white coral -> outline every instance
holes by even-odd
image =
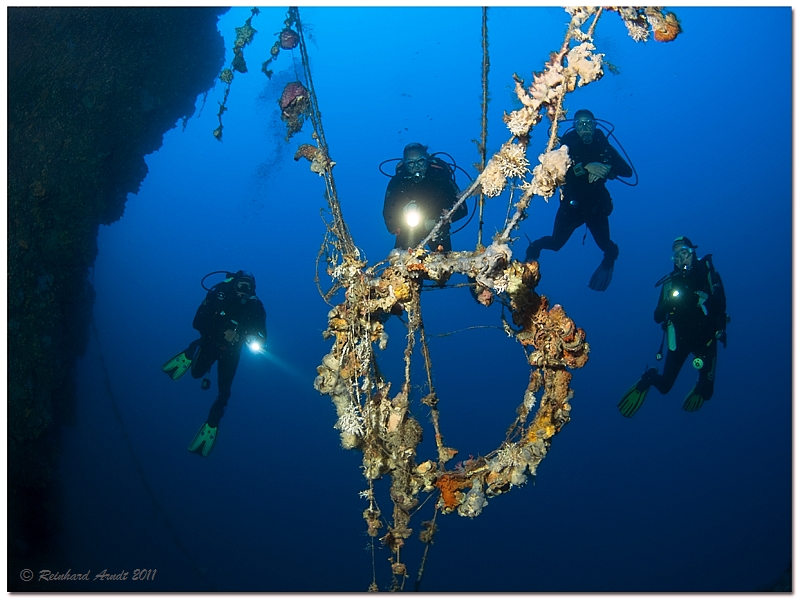
[[[359,414],[360,412],[352,402],[342,406],[337,405],[337,408],[340,409],[340,415],[334,427],[342,432],[342,434],[350,434],[358,437],[362,437],[364,433],[364,418]]]
[[[624,20],[625,26],[627,27],[629,35],[633,40],[637,42],[641,41],[646,42],[649,38],[649,32],[648,28],[637,23],[632,21]]]
[[[565,8],[565,12],[571,15],[571,20],[570,27],[579,27],[593,14],[594,10],[592,7],[570,6]]]
[[[547,152],[539,156],[540,165],[536,166],[533,170],[533,178],[531,182],[525,185],[526,194],[530,195],[535,194],[543,197],[548,198],[554,194],[556,189],[565,182],[566,173],[572,163],[568,153],[568,146],[562,145],[559,149]]]
[[[484,194],[488,197],[492,197],[499,196],[506,184],[506,179],[495,160],[491,160],[480,176],[480,184]]]
[[[515,444],[506,444],[498,451],[495,460],[499,471],[502,468],[510,466],[516,462],[518,458],[519,450]]]
[[[509,115],[504,115],[504,120],[511,134],[515,136],[522,136],[527,135],[531,128],[541,121],[542,116],[536,112],[531,108],[526,106],[519,110],[513,112]]]
[[[532,86],[528,90],[529,94],[535,101],[537,105],[549,104],[561,97],[563,88],[566,81],[565,75],[563,67],[559,64],[548,63],[544,72],[535,76]]]
[[[569,90],[575,89],[577,80],[577,88],[601,78],[603,74],[602,65],[604,54],[591,54],[595,47],[591,42],[584,42],[571,49],[567,55],[567,72],[570,79]]]
[[[503,175],[508,178],[519,177],[523,177],[528,171],[527,167],[529,163],[526,157],[525,147],[521,144],[515,143],[505,143],[499,152],[495,155],[494,159]]]

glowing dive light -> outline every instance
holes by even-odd
[[[416,227],[420,223],[421,219],[420,211],[417,206],[416,202],[412,201],[405,206],[403,211],[405,220],[409,227]]]
[[[264,346],[261,339],[257,337],[249,334],[246,338],[246,343],[248,347],[252,352],[257,353],[261,353],[265,352]]]
[[[673,291],[672,294],[673,297],[678,297],[680,294],[680,290],[677,289]]]

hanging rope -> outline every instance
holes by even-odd
[[[488,24],[487,19],[488,7],[482,7],[482,48],[483,52],[482,69],[482,102],[481,125],[481,140],[479,146],[480,157],[481,159],[479,172],[484,172],[486,165],[487,148],[488,114],[488,82],[489,64],[488,41]],[[478,249],[482,246],[483,218],[483,214],[485,199],[485,195],[481,189],[478,201],[479,203],[479,222],[477,244]]]
[[[342,256],[357,260],[360,255],[343,218],[333,175],[332,168],[335,163],[330,158],[329,147],[325,137],[317,95],[314,87],[304,30],[298,7],[291,7],[289,11],[290,16],[295,24],[299,38],[299,45],[305,80],[308,86],[310,105],[309,117],[312,123],[314,131],[312,138],[317,142],[318,154],[323,155],[317,157],[322,167],[321,174],[325,178],[326,188],[326,197],[333,220],[331,228],[335,238],[326,240],[331,244],[336,247]]]

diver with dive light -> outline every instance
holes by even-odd
[[[197,310],[192,327],[200,332],[200,338],[192,342],[188,348],[165,363],[161,369],[174,380],[179,380],[189,369],[195,379],[203,378],[200,388],[207,390],[211,385],[207,376],[213,364],[217,361],[218,395],[210,410],[207,420],[189,445],[189,451],[207,457],[217,439],[217,430],[231,394],[231,389],[244,345],[257,354],[264,353],[267,335],[265,308],[256,294],[256,281],[252,273],[240,270],[235,273],[224,271],[217,271],[207,274],[200,283],[208,293]],[[204,286],[205,278],[217,273],[224,273],[226,278],[209,289]]]
[[[456,202],[460,191],[455,181],[453,168],[435,155],[430,155],[426,146],[419,143],[410,143],[404,148],[403,158],[397,165],[396,172],[388,184],[385,196],[383,214],[387,230],[396,236],[395,248],[408,249],[416,246],[427,237],[444,213],[452,208]],[[442,224],[435,238],[429,241],[428,246],[432,251],[448,252],[452,250],[450,235],[450,222],[458,221],[469,214],[466,205],[462,204],[454,213],[448,223]]]
[[[657,306],[654,312],[655,321],[661,324],[668,347],[663,373],[654,368],[647,369],[640,379],[626,393],[617,406],[624,417],[632,417],[641,406],[651,386],[656,388],[661,394],[667,394],[673,386],[683,365],[689,354],[694,354],[692,365],[698,372],[697,382],[684,400],[683,410],[691,412],[698,410],[713,396],[718,340],[725,348],[727,340],[726,329],[729,318],[726,311],[726,296],[721,277],[713,266],[711,253],[698,259],[695,251],[697,247],[686,236],[674,239],[671,256],[674,266],[672,272],[660,279],[655,286],[662,286]],[[664,341],[662,337],[662,345],[655,357],[661,361]]]

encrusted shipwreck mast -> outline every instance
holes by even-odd
[[[325,257],[333,286],[323,297],[328,302],[338,290],[345,289],[344,300],[330,309],[324,338],[332,340],[330,352],[323,357],[313,387],[330,396],[335,406],[342,447],[363,452],[363,471],[370,488],[360,494],[369,502],[363,513],[369,536],[379,539],[392,553],[393,590],[402,589],[408,571],[399,554],[412,532],[410,521],[423,493],[436,498],[433,520],[421,522],[420,540],[430,545],[436,530],[436,514],[456,512],[465,517],[477,517],[491,498],[525,483],[547,453],[553,438],[570,419],[571,369],[581,368],[588,359],[589,348],[584,330],[576,326],[563,309],[535,291],[540,279],[539,264],[512,261],[511,234],[525,218],[532,195],[550,198],[564,181],[570,161],[566,146],[558,146],[558,121],[564,118],[563,102],[566,94],[603,76],[603,54],[596,54],[592,34],[604,9],[619,13],[635,41],[646,41],[651,26],[658,41],[670,41],[681,31],[675,16],[654,8],[577,8],[566,9],[571,18],[564,41],[527,88],[515,74],[516,92],[523,107],[503,117],[511,136],[454,206],[415,249],[391,252],[388,261],[370,267],[363,261],[344,222],[333,179],[333,165],[322,127],[298,8],[291,8],[286,21],[297,28],[309,102],[306,112],[314,125],[313,144],[302,144],[294,158],[308,158],[312,171],[324,177],[331,218],[319,258]],[[439,399],[435,389],[420,302],[423,281],[430,280],[443,286],[456,272],[475,282],[479,302],[488,306],[495,298],[509,308],[512,323],[502,322],[507,335],[523,346],[531,372],[514,418],[498,448],[450,467],[446,465],[459,451],[447,446],[439,426]],[[505,189],[521,192],[513,213],[489,245],[472,251],[427,252],[424,246],[467,198],[482,191],[488,197],[498,196]],[[390,315],[408,314],[404,378],[395,391],[378,368],[377,353],[389,344],[384,324]],[[418,462],[417,448],[422,439],[422,427],[409,410],[413,399],[429,406],[438,456]],[[527,155],[530,131],[546,117],[550,123],[550,140],[532,170]],[[427,379],[427,392],[422,398],[412,398],[411,372],[414,346],[420,343]],[[372,482],[381,477],[391,478],[392,521],[385,520],[377,501]],[[373,544],[373,581],[369,588],[376,591]],[[424,557],[417,581],[422,577]]]

